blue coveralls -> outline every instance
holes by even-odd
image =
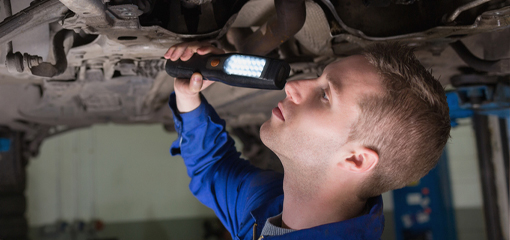
[[[233,140],[225,130],[225,121],[221,119],[201,94],[202,104],[196,109],[188,113],[178,114],[174,92],[170,97],[169,105],[174,114],[175,127],[179,137],[172,145],[170,151],[172,155],[181,155],[187,168],[187,172],[191,179],[189,186],[192,193],[204,204],[213,209],[217,216],[232,235],[233,239],[246,240],[259,239],[266,220],[281,213],[283,204],[283,175],[272,171],[264,171],[253,166],[247,161],[240,158],[240,153],[236,151]],[[378,196],[368,200],[369,213],[352,219],[296,231],[279,236],[263,236],[263,239],[304,239],[308,240],[313,239],[327,240],[332,239],[357,240],[366,239],[380,239],[384,226],[382,197]]]

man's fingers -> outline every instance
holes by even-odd
[[[201,55],[210,54],[208,53],[219,54],[224,54],[225,52],[223,50],[213,47],[209,45],[205,46],[203,46],[199,48],[198,48],[196,52]]]
[[[190,92],[196,93],[200,92],[202,90],[203,82],[202,75],[199,73],[194,73],[191,77],[190,79],[189,88],[192,91]]]
[[[206,42],[201,42],[196,41],[192,42],[182,43],[172,46],[165,54],[164,57],[173,61],[180,59],[183,61],[187,61],[196,53],[203,55],[211,53],[216,54],[221,54],[225,53],[223,50],[213,47],[210,43]]]
[[[213,81],[207,80],[203,80],[202,74],[196,73],[189,79],[184,79],[176,78],[174,84],[174,88],[180,92],[186,94],[195,94],[205,89],[209,86],[215,82]]]
[[[174,82],[174,86],[175,90],[187,95],[193,95],[198,93],[202,90],[204,82],[200,73],[194,73],[191,77],[190,79],[186,79],[176,78]]]
[[[202,53],[198,51],[200,49],[206,47],[210,47],[210,44],[206,42],[193,42],[189,44],[185,51],[182,55],[180,59],[183,61],[187,61],[188,60],[196,53],[198,53],[199,55],[203,55],[208,53]]]
[[[188,45],[184,44],[180,45],[177,45],[175,50],[173,52],[170,58],[170,60],[175,61],[179,59],[186,50],[188,47]]]
[[[189,85],[190,79],[175,78],[174,83],[174,89],[179,91],[181,92],[188,93],[189,91]]]
[[[173,46],[169,48],[167,52],[166,52],[164,56],[166,59],[170,59],[176,47],[174,46]]]
[[[194,54],[195,52],[196,54],[196,47],[194,46],[188,46],[180,58],[182,61],[186,61],[190,59]]]

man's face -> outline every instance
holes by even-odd
[[[285,87],[287,97],[279,102],[277,107],[273,109],[271,118],[261,126],[261,140],[280,157],[285,168],[294,167],[313,170],[318,164],[325,167],[332,162],[342,149],[347,140],[351,127],[357,118],[360,111],[358,104],[360,98],[369,94],[376,94],[381,92],[381,86],[380,79],[375,68],[361,55],[348,57],[328,65],[321,76],[315,79],[300,80],[288,82]]]

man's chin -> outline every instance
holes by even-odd
[[[274,142],[274,137],[275,133],[274,130],[271,125],[270,120],[268,120],[262,124],[260,128],[260,138],[263,144],[267,146],[268,148],[272,149],[272,142]]]
[[[276,131],[275,126],[271,124],[271,120],[269,120],[262,124],[262,125],[260,129],[260,138],[263,144],[268,148],[275,153],[282,162],[282,164],[283,164],[281,152],[283,143],[279,139],[279,131]]]

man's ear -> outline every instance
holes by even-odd
[[[364,147],[360,147],[346,156],[341,163],[342,167],[346,170],[354,172],[361,173],[367,172],[374,168],[378,164],[379,158],[378,153],[373,150],[369,148]]]

